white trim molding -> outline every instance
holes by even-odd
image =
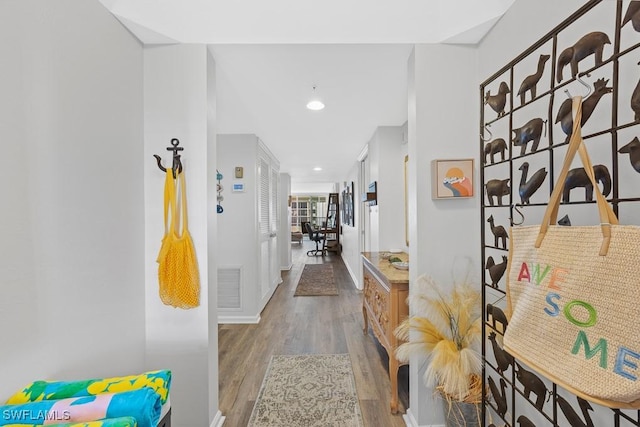
[[[210,423],[210,427],[222,427],[224,423],[225,419],[225,418],[219,410],[218,410],[211,424]]]

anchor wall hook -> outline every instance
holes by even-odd
[[[171,140],[171,147],[166,147],[167,151],[173,151],[172,171],[174,179],[176,178],[176,173],[182,173],[183,167],[178,152],[184,150],[184,148],[178,146],[180,142],[176,137]],[[154,154],[158,166],[161,171],[166,172],[166,168],[161,164],[162,160],[160,156]]]

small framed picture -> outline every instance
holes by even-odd
[[[474,159],[436,159],[431,162],[432,182],[432,199],[449,199],[470,198],[474,196],[474,181],[473,177],[474,169]]]

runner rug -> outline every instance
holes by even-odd
[[[363,423],[355,386],[355,382],[349,354],[334,354],[332,355],[273,355],[252,412],[248,427],[290,427],[294,426],[317,427],[362,427]]]
[[[305,264],[303,271],[297,285],[294,296],[329,296],[338,295],[338,290],[335,283],[333,268],[332,264]]]

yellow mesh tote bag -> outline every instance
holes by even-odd
[[[167,168],[165,181],[164,196],[164,212],[165,232],[157,260],[158,264],[159,292],[162,303],[178,308],[187,309],[199,306],[200,288],[199,273],[196,255],[192,239],[188,229],[188,219],[184,172],[177,174],[174,182],[172,169]],[[179,193],[176,184],[179,183]]]

